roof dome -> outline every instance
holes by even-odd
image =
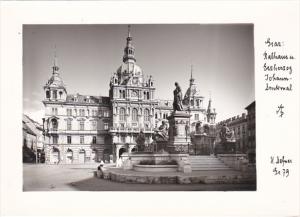
[[[65,88],[65,84],[63,83],[62,78],[58,75],[52,75],[50,79],[47,81],[46,86],[49,87],[60,87]]]

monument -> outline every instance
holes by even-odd
[[[234,131],[229,129],[226,123],[224,123],[219,134],[220,139],[220,143],[215,147],[215,152],[216,154],[225,153],[225,154],[230,153],[234,153],[237,151],[236,148],[236,141],[234,133]]]
[[[168,117],[169,123],[169,129],[165,121],[163,121],[160,127],[157,129],[152,137],[153,141],[152,145],[157,147],[153,149],[153,152],[145,152],[145,137],[143,132],[141,131],[136,141],[138,146],[138,151],[131,153],[123,153],[121,157],[122,161],[121,167],[122,166],[124,170],[132,170],[147,172],[159,172],[178,171],[186,173],[190,173],[192,171],[188,156],[188,145],[191,141],[189,129],[189,120],[190,116],[187,112],[183,110],[181,89],[177,81],[175,84],[173,108],[172,114]]]
[[[189,124],[190,114],[186,111],[184,111],[182,103],[183,98],[181,89],[178,83],[176,81],[175,84],[175,90],[173,91],[174,97],[173,106],[173,110],[172,114],[168,117],[169,125],[169,140],[167,148],[167,151],[171,153],[188,153],[188,146],[191,142],[191,139],[189,129]]]

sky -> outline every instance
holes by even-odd
[[[156,89],[156,98],[161,99],[173,99],[174,82],[178,82],[182,88],[184,94],[189,85],[191,66],[193,64],[193,76],[201,95],[205,97],[204,104],[206,108],[210,95],[212,100],[212,107],[216,108],[218,122],[246,112],[245,107],[255,100],[254,81],[254,36],[252,24],[168,24],[131,24],[131,31],[137,64],[142,68],[144,75],[153,76]],[[80,93],[79,94],[108,96],[110,77],[121,64],[128,30],[128,25],[109,24],[111,25],[23,25],[23,111],[39,123],[44,114],[44,108],[42,101],[45,95],[43,87],[52,74],[52,69],[54,58],[54,53],[56,52],[60,75],[66,85],[68,94]]]

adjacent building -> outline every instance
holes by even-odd
[[[42,125],[32,119],[26,115],[23,114],[22,122],[23,128],[23,162],[44,162],[43,156],[44,148],[44,141],[43,130]]]
[[[46,162],[51,164],[62,163],[67,164],[96,162],[101,160],[117,162],[123,152],[132,152],[137,150],[136,143],[136,139],[142,130],[146,137],[146,145],[152,144],[152,136],[155,129],[173,112],[172,100],[164,100],[156,98],[156,91],[154,78],[151,75],[147,77],[141,67],[137,64],[135,56],[135,49],[133,45],[133,40],[129,28],[124,51],[123,60],[121,64],[113,74],[110,81],[109,96],[98,96],[75,94],[69,94],[59,72],[59,68],[56,63],[56,56],[52,70],[52,75],[44,87],[45,97],[43,101],[45,108],[44,128],[47,139],[45,151],[46,151]],[[195,130],[196,123],[200,121],[207,124],[215,124],[216,112],[211,105],[211,99],[209,102],[208,109],[204,108],[204,98],[197,89],[194,79],[191,72],[190,85],[184,96],[183,104],[191,116],[190,121],[191,131]]]
[[[229,129],[234,131],[234,133],[236,140],[236,144],[237,150],[238,152],[247,153],[249,158],[249,162],[255,163],[256,144],[255,117],[255,101],[252,102],[252,103],[248,105],[245,109],[247,110],[247,114],[243,113],[242,115],[235,116],[226,120],[218,122],[216,127],[217,129],[217,136],[216,143],[220,142],[220,139],[218,137],[220,131],[223,125],[226,124]]]

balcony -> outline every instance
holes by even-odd
[[[109,132],[114,133],[139,133],[142,129],[144,133],[154,133],[154,129],[150,128],[144,129],[146,128],[141,128],[137,127],[135,128],[119,127],[110,127]]]

